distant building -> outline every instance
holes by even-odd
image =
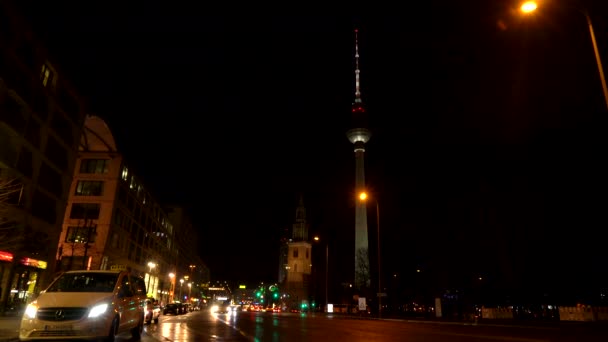
[[[62,219],[66,206],[85,114],[84,104],[59,69],[47,59],[48,53],[35,37],[32,30],[11,1],[0,1],[0,182],[10,182],[16,189],[6,198],[2,205],[6,210],[0,210],[0,286],[1,290],[0,311],[8,306],[22,306],[49,284],[55,271],[57,246],[62,226]]]
[[[205,247],[202,244],[201,238],[185,208],[175,205],[166,205],[163,207],[166,212],[170,221],[173,225],[175,232],[175,237],[177,246],[176,265],[175,270],[179,279],[180,286],[186,286],[189,291],[183,292],[181,296],[176,296],[176,299],[183,302],[192,300],[197,301],[201,299],[204,292],[204,286],[210,282],[210,271],[206,265],[201,259],[198,253],[200,249]],[[183,279],[183,285],[181,285]]]

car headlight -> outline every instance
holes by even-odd
[[[88,316],[90,318],[94,318],[99,316],[105,313],[108,307],[108,304],[106,303],[98,305],[97,305],[92,308],[91,309]]]
[[[24,313],[24,317],[31,319],[34,319],[36,316],[38,307],[37,306],[35,302],[33,302],[27,306]]]
[[[220,308],[216,305],[215,305],[211,307],[211,312],[217,312],[219,309]]]

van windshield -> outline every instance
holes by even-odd
[[[53,282],[46,292],[113,292],[119,275],[120,274],[106,273],[82,272],[84,273],[65,273]]]

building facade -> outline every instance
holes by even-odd
[[[77,153],[77,148],[85,115],[84,104],[61,72],[47,59],[48,53],[10,1],[1,1],[0,6],[0,96],[0,184],[11,184],[0,188],[0,284],[0,311],[20,308],[51,281],[54,273],[59,238]]]
[[[149,297],[165,301],[174,281],[170,274],[175,271],[177,263],[177,245],[175,241],[175,230],[167,215],[159,203],[144,187],[140,179],[127,165],[122,155],[118,153],[112,133],[104,121],[96,116],[87,116],[79,148],[79,152],[70,189],[67,209],[64,214],[62,230],[58,245],[58,270],[86,269],[93,270],[129,269],[145,278]]]

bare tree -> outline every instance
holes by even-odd
[[[14,205],[14,198],[20,193],[22,186],[20,182],[16,179],[6,177],[0,173],[0,250],[10,249],[21,243],[22,238],[18,232],[18,223],[13,219],[15,214],[13,209]]]

